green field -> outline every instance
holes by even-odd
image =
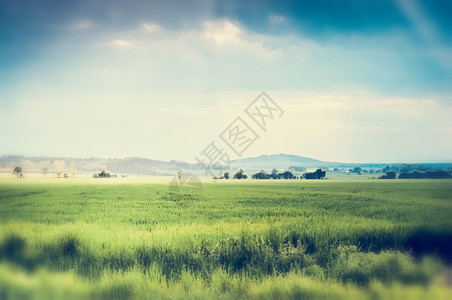
[[[0,178],[0,299],[144,299],[155,298],[174,299],[185,298],[208,299],[280,299],[343,298],[395,299],[403,297],[410,299],[451,299],[450,266],[452,259],[452,180],[307,180],[221,181],[205,184],[201,197],[182,197],[175,201],[168,194],[168,181],[146,183],[146,179],[108,179]]]

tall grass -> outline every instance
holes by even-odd
[[[0,265],[8,264],[1,270],[8,272],[12,268],[17,277],[73,276],[81,288],[73,293],[96,298],[145,298],[153,293],[163,298],[190,294],[195,298],[204,293],[213,297],[284,298],[340,297],[349,293],[367,297],[381,283],[391,287],[394,283],[429,286],[441,271],[442,263],[451,261],[452,225],[450,221],[452,188],[449,181],[371,182],[309,182],[290,182],[205,184],[203,196],[187,204],[184,199],[167,199],[165,185],[125,184],[121,185],[83,184],[0,184]],[[16,283],[0,276],[0,293],[10,293]],[[300,286],[300,282],[309,282],[308,287]],[[329,287],[322,293],[321,286]]]
[[[260,279],[270,276],[288,273],[293,271],[300,272],[318,267],[326,277],[365,286],[373,279],[384,281],[398,280],[427,281],[430,277],[415,271],[413,257],[398,251],[380,249],[377,254],[358,247],[353,241],[359,245],[359,240],[340,239],[334,235],[309,234],[299,232],[294,229],[288,230],[272,228],[266,232],[254,234],[244,231],[238,237],[228,236],[220,240],[202,239],[195,241],[191,239],[180,239],[176,245],[162,242],[148,243],[144,242],[140,245],[126,247],[100,248],[70,234],[65,235],[51,242],[40,242],[33,245],[24,238],[14,233],[6,237],[0,244],[0,260],[6,260],[31,271],[42,266],[58,271],[75,270],[76,274],[94,280],[100,277],[104,271],[115,272],[126,272],[135,268],[141,270],[145,274],[151,270],[157,270],[168,280],[180,280],[183,272],[189,272],[206,280],[214,270],[221,269],[228,274]],[[405,268],[410,271],[412,275],[402,272]],[[412,241],[410,236],[406,241]]]

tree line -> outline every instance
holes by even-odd
[[[395,170],[391,170],[387,171],[384,175],[380,176],[379,179],[397,179],[395,178],[402,179],[445,179],[452,178],[452,174],[451,172],[439,169],[435,169],[437,170],[428,170],[424,172],[425,171],[414,170],[406,172],[401,172],[397,177],[397,173]]]
[[[251,179],[261,179],[259,180],[271,179],[322,179],[326,177],[326,170],[318,169],[314,172],[306,172],[302,175],[298,176],[294,174],[289,170],[287,170],[280,172],[276,169],[274,169],[268,174],[264,169],[258,172],[251,175]],[[248,175],[244,171],[243,169],[239,169],[236,173],[232,175],[228,172],[224,172],[223,176],[217,177],[213,177],[213,179],[231,179],[229,178],[238,179],[247,179]]]
[[[92,174],[93,179],[94,178],[118,178],[118,175],[114,174],[113,173],[109,171],[104,167],[99,170],[99,171]],[[68,171],[57,171],[55,174],[57,178],[71,178],[69,177],[75,178],[78,170],[74,167],[73,167]],[[19,178],[25,178],[24,174],[23,169],[21,166],[17,166],[12,170],[12,174],[16,175],[18,179]],[[44,175],[42,176],[46,176],[50,173],[49,168],[42,168],[40,173]],[[128,178],[128,175],[121,175],[121,178]]]
[[[58,178],[68,178],[70,177],[75,178],[75,177],[77,173],[77,168],[73,167],[68,172],[58,171],[55,173]],[[12,170],[12,174],[16,175],[18,178],[22,178],[26,177],[24,175],[23,169],[21,166],[17,166]],[[41,175],[42,173],[46,177],[49,172],[49,168],[42,168],[41,171]]]

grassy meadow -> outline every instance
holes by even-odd
[[[351,299],[450,299],[452,292],[451,279],[452,247],[452,180],[447,180],[241,180],[225,180],[204,184],[201,196],[175,199],[168,194],[168,184],[171,178],[109,179],[2,178],[0,182],[0,299],[239,299]]]

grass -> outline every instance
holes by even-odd
[[[11,299],[63,298],[68,295],[78,298],[110,299],[145,298],[244,298],[249,299],[358,298],[390,298],[395,295],[421,295],[450,296],[450,287],[439,282],[442,272],[452,260],[450,249],[452,242],[452,185],[450,180],[404,180],[382,181],[378,180],[272,181],[219,181],[215,183],[205,183],[201,197],[177,199],[168,196],[167,182],[146,184],[142,181],[98,179],[24,179],[0,178],[0,298]],[[27,289],[19,288],[25,282]]]

